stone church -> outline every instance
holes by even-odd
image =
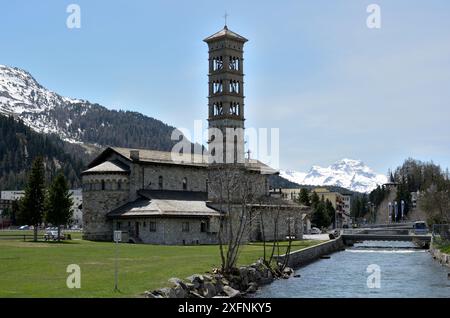
[[[245,232],[242,240],[249,241],[279,239],[286,239],[287,235],[300,239],[303,232],[303,220],[309,208],[271,197],[269,191],[268,176],[279,173],[260,161],[244,157],[244,135],[237,134],[227,139],[226,129],[244,129],[244,96],[243,47],[248,40],[225,27],[221,30],[205,39],[209,49],[209,88],[208,117],[209,127],[220,131],[224,134],[209,133],[209,153],[206,157],[201,154],[190,154],[192,160],[181,161],[173,160],[173,153],[152,150],[109,147],[90,163],[82,174],[83,190],[83,218],[84,238],[90,240],[112,240],[114,230],[122,231],[123,240],[128,242],[177,245],[190,244],[217,244],[224,220],[231,220],[235,216],[245,214]],[[224,158],[232,151],[232,164],[211,160],[212,156],[221,158],[222,153],[217,154],[214,149],[223,149]]]

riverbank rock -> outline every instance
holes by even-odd
[[[294,270],[292,268],[288,267],[284,268],[284,269],[282,273],[282,277],[285,279],[287,279],[294,275]]]
[[[249,286],[246,291],[247,294],[257,293],[256,292],[258,288],[258,284],[254,283],[256,282],[251,282],[249,285]]]
[[[193,283],[193,285],[195,289],[199,289],[202,286],[204,279],[203,275],[195,274],[186,278],[192,285]]]
[[[206,298],[211,298],[215,296],[216,296],[217,293],[216,288],[213,283],[209,282],[205,282],[203,288],[203,296]]]
[[[180,279],[175,277],[168,279],[169,283],[170,283],[174,286],[178,286],[179,284],[184,290],[188,289],[187,285]]]
[[[294,269],[287,267],[282,270],[269,268],[261,259],[249,266],[244,266],[234,269],[225,275],[221,273],[219,269],[213,269],[211,273],[202,275],[198,274],[191,275],[184,281],[174,276],[168,280],[171,287],[167,287],[151,291],[145,291],[144,296],[148,298],[209,298],[226,297],[228,298],[241,297],[247,294],[251,294],[256,292],[259,286],[272,283],[275,279],[282,278],[288,279],[294,275]]]
[[[223,290],[224,292],[228,297],[233,298],[240,296],[241,293],[233,288],[229,286],[224,286]]]

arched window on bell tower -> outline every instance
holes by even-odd
[[[230,70],[234,71],[238,71],[240,68],[240,62],[239,58],[234,56],[230,56],[228,65]]]
[[[213,71],[217,71],[223,69],[223,57],[221,56],[217,56],[219,57],[214,57],[213,60]]]

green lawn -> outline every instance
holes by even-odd
[[[220,264],[219,250],[217,246],[168,246],[137,244],[119,244],[119,286],[120,292],[113,292],[114,280],[114,260],[115,244],[111,242],[93,242],[81,240],[78,232],[72,240],[59,243],[55,242],[35,242],[19,240],[8,240],[0,239],[0,297],[137,297],[146,290],[159,288],[167,285],[167,280],[171,277],[184,278],[195,273],[203,273]],[[239,264],[250,264],[262,256],[263,247],[257,244],[243,246],[239,260]],[[69,289],[65,286],[68,275],[65,270],[69,264],[78,264],[81,269],[81,289]],[[300,249],[320,243],[322,241],[298,241],[293,243],[293,250]]]

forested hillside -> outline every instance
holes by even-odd
[[[31,130],[20,121],[16,121],[11,117],[0,116],[0,190],[14,190],[23,189],[26,179],[26,173],[30,169],[33,159],[41,155],[44,159],[47,179],[52,178],[59,169],[62,169],[65,175],[68,179],[72,188],[80,187],[80,181],[79,177],[84,165],[81,159],[67,153],[63,142],[56,136],[39,134]]]

